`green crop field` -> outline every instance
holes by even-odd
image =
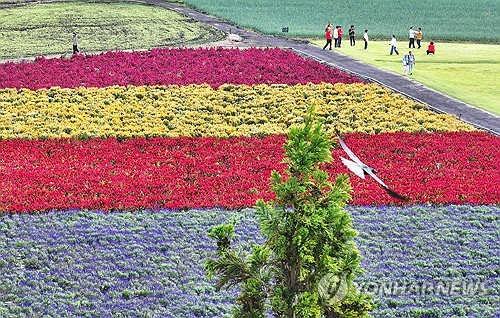
[[[77,31],[80,40],[79,47],[81,52],[103,51],[121,49],[147,49],[155,47],[199,44],[219,40],[225,36],[222,32],[192,20],[176,12],[157,7],[134,3],[118,2],[107,2],[91,3],[83,1],[64,3],[32,4],[16,7],[4,7],[0,9],[0,58],[7,58],[70,53],[72,49],[72,32]]]
[[[351,24],[355,25],[360,35],[362,30],[368,29],[373,37],[385,38],[393,34],[399,37],[406,36],[409,26],[422,27],[425,37],[443,41],[460,41],[491,42],[500,43],[500,0],[477,0],[473,1],[455,0],[426,0],[418,1],[410,0],[392,1],[388,0],[332,1],[321,0],[317,1],[289,0],[256,0],[252,1],[244,0],[182,0],[186,4],[243,27],[255,29],[267,34],[281,34],[282,27],[289,26],[289,36],[311,37],[322,36],[326,24],[329,20],[335,25],[342,25],[346,31]]]

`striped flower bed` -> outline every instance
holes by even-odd
[[[135,139],[120,141],[113,139],[93,139],[86,141],[55,139],[40,141],[18,140],[0,141],[0,178],[4,181],[0,192],[0,210],[11,212],[45,211],[52,209],[62,210],[76,208],[112,210],[116,209],[159,208],[181,209],[193,207],[211,208],[215,207],[238,208],[253,206],[259,197],[268,200],[273,198],[269,190],[269,179],[272,170],[283,171],[283,145],[285,136],[273,135],[265,138],[255,137],[251,138],[243,137],[227,139],[200,137]],[[404,133],[372,135],[361,134],[349,135],[346,140],[357,154],[379,170],[379,175],[388,184],[411,199],[408,203],[447,203],[498,204],[500,196],[500,179],[495,176],[500,165],[500,139],[483,132],[419,134]],[[353,176],[351,180],[354,188],[352,204],[363,205],[380,205],[401,203],[389,196],[371,179],[363,180]],[[333,149],[332,155],[336,160],[325,167],[331,175],[348,172],[339,159],[345,154],[341,148]]]
[[[75,210],[37,214],[0,214],[0,302],[0,316],[87,316],[110,317],[115,316],[138,317],[220,317],[229,313],[235,297],[235,290],[216,292],[214,283],[206,278],[202,264],[214,251],[214,242],[207,240],[206,233],[216,224],[231,222],[236,224],[237,243],[249,244],[260,238],[253,210],[233,211],[214,209],[179,212],[166,210],[106,213]],[[497,245],[500,210],[499,206],[448,206],[438,207],[417,205],[402,208],[390,207],[349,207],[356,229],[361,233],[356,242],[363,257],[362,266],[367,272],[357,279],[358,289],[373,294],[379,306],[373,317],[457,317],[461,316],[492,317],[498,316],[498,267],[500,251]]]
[[[39,58],[33,63],[7,63],[0,65],[0,88],[28,88],[34,90],[56,86],[68,88],[81,87],[104,87],[116,85],[126,86],[157,85],[175,85],[208,84],[214,87],[226,84],[245,84],[249,85],[266,84],[299,84],[328,82],[329,83],[348,83],[361,82],[358,78],[298,56],[289,51],[276,48],[272,49],[228,49],[218,48],[194,49],[162,48],[144,52],[129,53],[125,52],[110,52],[97,55],[74,55],[69,59],[51,59]]]
[[[438,115],[428,110],[422,105],[404,98],[376,85],[354,84],[324,84],[255,86],[239,85],[224,85],[215,90],[208,85],[135,87],[135,86],[122,87],[63,89],[59,88],[43,89],[35,91],[24,89],[8,89],[0,91],[0,103],[5,109],[0,115],[0,138],[5,139],[23,138],[40,139],[68,137],[83,139],[94,137],[109,138],[125,138],[149,136],[173,137],[182,136],[214,136],[224,138],[238,136],[284,134],[291,125],[300,123],[310,105],[314,105],[319,120],[324,121],[326,131],[334,136],[335,130],[347,133],[357,132],[376,133],[403,131],[409,132],[418,131],[426,132],[443,131],[470,131],[474,129],[450,115]]]
[[[272,199],[268,183],[271,170],[284,171],[282,145],[289,127],[300,122],[311,103],[330,134],[340,130],[346,142],[361,159],[379,170],[379,176],[390,186],[411,199],[405,205],[389,196],[372,180],[351,176],[353,190],[350,211],[359,233],[358,244],[366,273],[358,279],[358,288],[373,294],[378,307],[373,316],[496,316],[499,285],[496,269],[500,264],[497,238],[500,216],[500,138],[476,130],[450,116],[436,115],[419,104],[378,86],[365,84],[353,77],[279,49],[156,49],[149,52],[111,52],[94,56],[79,55],[69,59],[37,59],[34,63],[0,64],[0,212],[0,292],[0,316],[64,315],[194,317],[219,317],[230,312],[235,291],[217,293],[201,267],[214,250],[214,244],[205,237],[209,228],[228,219],[236,223],[240,243],[247,244],[260,238],[251,207],[257,198]],[[339,147],[332,149],[333,163],[324,166],[331,174],[349,173],[338,158],[346,155]]]

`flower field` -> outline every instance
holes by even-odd
[[[214,243],[207,239],[206,234],[212,227],[223,222],[232,222],[236,225],[237,243],[251,243],[260,237],[251,208],[243,211],[212,209],[179,212],[170,210],[105,213],[98,211],[75,210],[37,214],[0,214],[0,315],[4,317],[47,316],[148,317],[221,317],[229,313],[236,294],[226,291],[216,292],[214,283],[206,278],[202,264],[214,251]],[[367,272],[359,277],[358,288],[374,295],[380,307],[373,313],[373,317],[498,317],[499,288],[498,267],[500,251],[497,244],[500,213],[498,206],[447,206],[437,207],[416,205],[402,208],[390,207],[349,207],[356,228],[360,233],[357,243],[363,257],[362,266]],[[438,281],[448,284],[459,279],[471,285],[467,291],[459,285],[452,290],[448,286],[437,293],[431,289],[379,289],[374,283],[396,282],[401,285],[409,281],[417,285],[432,284]]]
[[[106,138],[201,136],[228,137],[279,134],[285,133],[291,125],[301,122],[309,105],[314,104],[318,118],[325,123],[325,129],[332,134],[337,130],[347,133],[357,132],[374,133],[404,131],[408,132],[461,131],[471,131],[472,127],[456,120],[453,116],[437,114],[427,110],[421,105],[374,85],[358,84],[309,84],[303,85],[260,85],[254,86],[225,84],[216,90],[206,85],[172,86],[114,86],[106,88],[51,89],[27,90],[6,89],[0,92],[0,105],[4,105],[5,112],[0,114],[0,139],[26,139],[69,138],[86,139],[95,137]]]
[[[215,87],[225,84],[298,84],[327,82],[332,83],[346,83],[361,82],[357,78],[328,67],[298,56],[289,51],[277,48],[263,49],[251,48],[246,50],[217,48],[184,49],[180,48],[159,48],[144,52],[108,52],[96,55],[74,55],[68,59],[47,59],[41,56],[31,63],[4,63],[0,68],[0,88],[27,88],[31,89],[48,88],[55,86],[66,88],[85,86],[86,87],[104,87],[116,85],[126,86],[208,84]]]
[[[183,209],[193,207],[209,208],[214,207],[239,208],[252,206],[258,198],[272,199],[268,184],[272,170],[283,171],[285,166],[281,162],[284,156],[283,144],[286,138],[282,135],[274,135],[267,137],[246,137],[223,139],[205,137],[189,138],[139,138],[120,141],[113,139],[93,139],[86,141],[70,139],[54,139],[35,141],[18,139],[0,142],[0,178],[4,181],[0,192],[0,210],[10,212],[46,211],[52,209],[62,210],[76,208],[113,210],[117,209],[158,208]],[[361,158],[367,158],[367,163],[379,169],[379,174],[387,183],[410,198],[410,203],[448,203],[497,204],[500,197],[500,181],[495,177],[500,163],[500,139],[482,132],[466,133],[416,134],[402,133],[373,135],[355,134],[346,139]],[[354,190],[352,203],[361,205],[399,204],[397,200],[390,197],[372,180],[351,179]],[[348,172],[339,159],[324,167],[333,175]],[[345,155],[340,147],[332,152],[334,159]]]
[[[500,215],[500,138],[473,128],[451,116],[437,115],[422,105],[374,84],[366,84],[356,78],[281,49],[154,49],[148,52],[110,52],[97,55],[78,55],[68,59],[38,59],[31,63],[0,63],[0,267],[0,316],[58,316],[219,317],[229,313],[235,291],[218,293],[203,271],[203,263],[214,251],[214,243],[205,235],[212,226],[226,220],[237,223],[238,242],[247,243],[260,239],[252,208],[257,198],[272,199],[268,182],[272,170],[283,171],[283,144],[290,126],[301,122],[310,104],[332,138],[338,130],[351,149],[366,163],[377,168],[379,177],[392,188],[410,198],[404,203],[391,197],[371,179],[363,180],[351,174],[353,191],[350,206],[366,273],[358,279],[358,288],[372,293],[378,305],[374,317],[496,316],[498,312],[500,282],[498,278],[499,257],[498,238]],[[332,175],[349,172],[339,159],[346,155],[339,146],[332,149],[333,162],[323,166]]]

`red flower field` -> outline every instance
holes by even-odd
[[[121,142],[115,139],[93,139],[86,141],[66,139],[38,140],[0,140],[0,177],[3,181],[0,191],[0,211],[21,212],[76,208],[109,210],[113,209],[162,208],[178,209],[194,207],[218,207],[235,208],[253,206],[258,198],[271,199],[269,180],[271,170],[283,171],[285,166],[281,162],[284,155],[283,144],[286,138],[280,134],[263,138],[175,138],[129,139]],[[379,177],[392,188],[410,198],[410,203],[500,204],[500,138],[482,132],[477,133],[402,133],[371,135],[355,134],[346,136],[345,141],[362,160],[379,170]],[[351,179],[354,190],[352,204],[368,205],[403,204],[390,196],[371,179],[363,180],[352,174]],[[346,154],[338,147],[331,152],[335,161],[325,166],[331,175],[348,172],[339,159]]]

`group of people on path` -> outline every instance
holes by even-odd
[[[328,46],[330,51],[332,48],[332,38],[334,41],[334,48],[340,48],[341,46],[343,35],[343,31],[341,26],[336,26],[334,29],[330,21],[325,28],[326,45],[323,48],[324,51]],[[350,46],[355,46],[356,42],[355,34],[356,34],[354,25],[351,25],[348,31],[349,38],[350,42]],[[364,43],[364,48],[367,49],[368,43],[368,31],[366,29],[363,37]]]
[[[328,22],[328,24],[325,28],[325,34],[327,42],[323,48],[323,50],[327,48],[329,45],[329,50],[332,50],[332,38],[334,41],[334,47],[336,48],[340,48],[341,46],[343,35],[343,31],[341,26],[335,26],[335,28],[334,29],[330,22]]]
[[[322,50],[325,50],[329,45],[329,50],[332,50],[332,37],[335,41],[335,48],[340,48],[342,36],[343,34],[341,26],[335,26],[335,31],[329,21],[325,29],[326,43]],[[421,42],[423,38],[422,28],[420,27],[415,31],[412,25],[409,30],[409,39],[408,46],[410,50],[412,48],[421,49]],[[404,67],[403,73],[412,75],[414,64],[415,66],[416,60],[414,54],[410,51],[404,55],[402,62]],[[399,55],[397,39],[394,33],[389,44],[391,48],[390,51],[390,55],[396,54]],[[355,46],[355,29],[353,24],[349,30],[350,45]],[[434,42],[430,42],[426,52],[428,54],[435,54],[435,49]],[[368,46],[368,30],[366,28],[363,36],[364,46],[365,51]],[[415,46],[415,41],[417,45],[417,48]]]

